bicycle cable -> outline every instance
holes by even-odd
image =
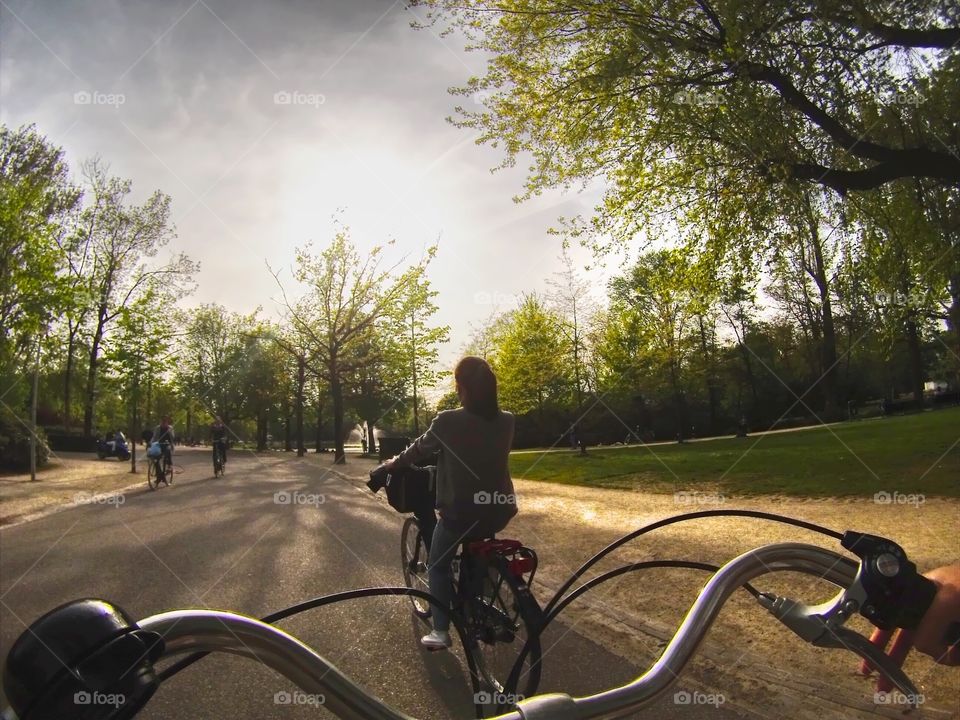
[[[573,602],[591,590],[613,578],[632,572],[657,568],[683,568],[714,572],[719,569],[717,565],[683,560],[659,560],[638,562],[616,568],[591,579],[565,596],[574,583],[602,559],[627,543],[647,533],[678,523],[709,517],[746,517],[791,525],[823,534],[841,540],[842,534],[819,525],[778,514],[751,510],[705,510],[675,516],[651,523],[627,534],[605,547],[589,559],[563,583],[543,609],[541,620],[528,636],[510,673],[502,695],[510,696],[516,688],[524,661],[529,654],[531,641],[539,638],[547,626],[554,620]],[[418,597],[434,604],[439,604],[435,597],[421,590],[404,587],[376,587],[341,592],[315,598],[281,609],[260,619],[264,623],[271,624],[306,611],[339,602],[377,596],[405,596]],[[161,683],[206,656],[210,652],[195,652],[179,660],[157,674]],[[479,694],[480,680],[471,652],[465,652],[475,697]],[[462,647],[467,648],[466,631],[459,619],[451,614],[451,621],[457,631]],[[760,594],[749,582],[742,587],[756,598]],[[482,717],[482,708],[475,703],[477,718]]]

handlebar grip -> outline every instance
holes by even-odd
[[[158,634],[142,630],[121,608],[103,600],[85,599],[62,605],[36,620],[17,640],[9,651],[3,674],[3,688],[13,711],[20,720],[44,720],[48,718],[106,720],[126,720],[133,717],[151,697],[160,684],[152,665],[164,652],[164,641]]]
[[[860,580],[867,595],[866,601],[860,609],[860,614],[880,629],[889,630],[894,628],[915,629],[931,605],[937,593],[937,585],[918,573],[915,564],[908,559],[904,550],[896,543],[886,538],[847,530],[841,541],[841,545],[861,558]]]

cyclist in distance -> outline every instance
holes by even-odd
[[[160,443],[164,459],[172,466],[172,449],[175,438],[175,434],[174,429],[171,423],[171,418],[168,414],[162,417],[160,424],[153,430],[152,441]]]
[[[211,427],[211,438],[214,452],[220,451],[223,464],[226,465],[227,455],[227,429],[220,416],[216,416],[214,422]]]
[[[451,646],[449,631],[449,610],[453,595],[451,562],[460,544],[466,540],[490,537],[503,530],[518,511],[508,465],[508,458],[514,434],[514,415],[498,408],[496,378],[489,364],[482,358],[469,356],[459,361],[454,372],[457,392],[463,407],[439,413],[426,431],[405,450],[385,464],[388,469],[407,467],[439,453],[436,471],[436,504],[440,515],[429,544],[429,591],[444,605],[433,607],[433,630],[420,641],[427,649],[441,649]]]

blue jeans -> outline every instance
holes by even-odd
[[[449,615],[453,596],[452,561],[464,539],[461,533],[455,533],[445,527],[443,519],[440,517],[433,531],[430,547],[428,576],[430,593],[440,601],[441,606],[432,605],[434,630],[445,632],[449,630],[450,619]]]

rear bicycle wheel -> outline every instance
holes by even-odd
[[[405,521],[401,534],[401,558],[403,574],[406,587],[413,589],[429,592],[428,569],[428,552],[420,531],[419,523],[415,517],[410,517]],[[414,612],[420,619],[427,619],[431,614],[430,603],[422,598],[410,596]]]
[[[167,461],[165,457],[163,467],[163,479],[165,483],[169,486],[173,483],[173,474],[174,476],[173,466],[172,462]]]
[[[157,475],[157,465],[156,461],[152,459],[148,461],[147,470],[147,474],[148,486],[151,491],[156,490],[159,484],[159,479]]]
[[[508,571],[503,561],[494,559],[487,567],[474,570],[483,574],[481,587],[468,604],[468,626],[471,637],[468,650],[473,656],[480,676],[488,685],[486,689],[491,695],[492,704],[502,709],[536,694],[541,675],[541,644],[537,633],[541,624],[542,610],[523,581]],[[529,643],[529,651],[521,667],[516,689],[507,687],[508,678],[523,649]]]
[[[213,464],[215,477],[223,476],[224,469],[222,455],[222,451],[216,446],[214,446],[213,455]]]

